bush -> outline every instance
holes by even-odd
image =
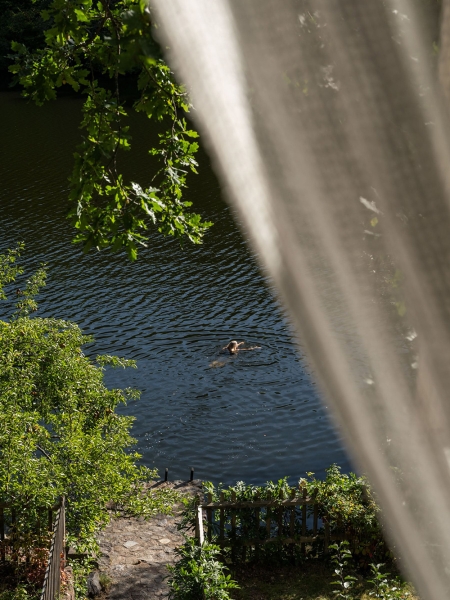
[[[136,367],[134,361],[108,356],[87,357],[81,348],[93,339],[83,334],[76,324],[56,319],[31,318],[37,307],[34,297],[45,282],[45,270],[42,266],[16,293],[17,301],[8,321],[0,319],[0,503],[10,503],[16,511],[20,528],[31,533],[39,529],[39,507],[55,505],[61,495],[66,497],[66,527],[68,544],[82,551],[96,551],[95,532],[109,521],[108,502],[131,513],[147,516],[160,512],[170,512],[174,502],[179,500],[179,494],[170,490],[146,493],[145,482],[155,477],[157,472],[138,465],[139,454],[130,450],[135,441],[129,434],[134,418],[119,415],[116,411],[118,406],[139,395],[135,390],[107,389],[103,382],[105,366],[120,367]],[[0,257],[0,298],[8,299],[4,287],[9,284],[17,288],[16,279],[23,273],[16,263],[23,245]],[[32,547],[36,542],[30,534],[28,546]]]
[[[200,547],[193,538],[186,538],[184,545],[176,549],[176,553],[180,558],[176,564],[168,567],[172,575],[168,582],[170,587],[169,598],[173,600],[230,600],[228,591],[239,586],[226,573],[226,568],[218,559],[220,552],[220,547],[206,542]]]
[[[308,495],[315,495],[318,504],[319,516],[323,522],[330,524],[330,533],[344,535],[351,543],[352,555],[362,568],[368,568],[370,562],[374,560],[390,560],[392,555],[384,539],[381,525],[378,519],[379,508],[376,503],[368,481],[364,476],[358,476],[353,473],[347,474],[342,474],[339,466],[333,464],[326,471],[326,478],[322,481],[314,478],[314,473],[308,473],[308,480],[301,480],[299,484],[307,486]]]
[[[37,600],[40,596],[39,592],[33,593],[30,594],[26,586],[21,584],[16,587],[16,588],[12,590],[8,590],[0,591],[0,600]]]

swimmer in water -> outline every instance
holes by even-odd
[[[226,346],[221,350],[228,350],[230,354],[235,354],[240,351],[245,351],[257,349],[258,349],[262,348],[258,346],[254,346],[249,348],[240,348],[238,347],[246,342],[243,342],[237,343],[237,341],[233,340]]]

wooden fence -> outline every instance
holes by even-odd
[[[47,566],[40,600],[58,600],[60,595],[61,583],[61,571],[64,567],[65,557],[65,499],[62,497],[53,528],[53,534]]]
[[[327,554],[330,541],[343,540],[347,536],[334,531],[331,535],[329,524],[319,518],[319,506],[314,496],[307,496],[307,489],[293,490],[289,497],[272,498],[267,500],[237,501],[234,492],[230,501],[225,501],[222,492],[219,502],[212,502],[212,495],[208,493],[208,502],[198,504],[196,518],[196,537],[202,545],[205,538],[204,530],[206,527],[206,539],[224,548],[231,547],[235,557],[237,548],[241,548],[245,559],[247,546],[254,548],[256,557],[263,545],[276,543],[285,545],[300,546],[301,553],[306,554],[307,546],[320,543],[324,554]],[[206,522],[203,516],[206,512]]]

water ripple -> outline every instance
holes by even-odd
[[[38,109],[18,99],[14,94],[0,94],[4,142],[0,147],[1,180],[2,250],[23,239],[27,246],[27,264],[32,269],[43,260],[49,264],[48,286],[41,298],[41,315],[69,319],[79,323],[84,331],[95,336],[95,343],[88,346],[88,353],[113,353],[138,360],[138,370],[106,370],[107,384],[117,387],[133,386],[142,390],[142,398],[119,410],[136,417],[133,433],[145,465],[169,468],[171,477],[186,477],[192,464],[198,477],[229,482],[241,479],[256,483],[286,475],[297,478],[310,470],[320,474],[332,461],[349,468],[349,462],[292,339],[290,329],[271,292],[271,285],[256,267],[255,259],[233,222],[230,209],[221,200],[218,185],[203,155],[201,176],[192,180],[189,194],[197,210],[215,223],[202,247],[181,246],[176,242],[153,234],[148,249],[141,251],[139,262],[132,265],[122,256],[92,252],[87,257],[68,242],[74,234],[65,217],[68,175],[70,171],[73,149],[78,139],[79,100],[70,99]],[[151,179],[145,140],[156,133],[145,130],[145,120],[135,124],[135,150],[124,161],[125,172],[141,181]],[[262,346],[260,350],[229,356],[220,349],[232,339],[245,340],[246,344]]]

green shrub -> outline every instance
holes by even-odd
[[[308,491],[308,495],[315,495],[318,506],[319,517],[330,525],[330,533],[344,536],[350,541],[352,554],[360,567],[367,568],[372,560],[391,560],[393,556],[385,542],[381,525],[378,518],[379,508],[376,503],[368,481],[364,476],[358,476],[353,473],[343,474],[339,466],[333,463],[326,471],[326,480],[319,480],[315,478],[313,473],[308,473],[308,480],[302,479],[299,485],[305,485]]]
[[[353,535],[366,534],[374,530],[379,531],[379,526],[377,516],[379,509],[372,495],[369,484],[366,478],[362,476],[358,476],[353,473],[343,475],[339,466],[333,463],[326,471],[326,480],[319,480],[313,477],[313,473],[309,473],[309,480],[300,479],[300,484],[306,485],[309,495],[315,495],[319,508],[319,516],[334,527],[338,527]]]
[[[371,575],[372,579],[368,579],[368,582],[372,584],[373,588],[369,593],[370,596],[381,600],[406,600],[412,597],[412,593],[408,588],[408,584],[406,584],[398,577],[393,577],[382,569],[385,565],[381,563],[377,564],[373,563],[370,565]]]
[[[334,572],[333,576],[334,580],[332,584],[335,588],[334,593],[335,597],[344,600],[349,600],[351,597],[351,591],[355,584],[357,578],[348,574],[349,566],[349,561],[351,563],[352,555],[349,549],[349,545],[347,541],[342,541],[341,543],[330,545],[331,555],[331,562],[334,568]]]
[[[82,551],[96,551],[95,532],[109,521],[108,503],[112,501],[116,507],[138,515],[150,516],[158,512],[169,513],[180,495],[172,490],[147,493],[144,483],[155,477],[157,472],[138,465],[139,454],[130,450],[135,441],[129,434],[134,418],[119,415],[116,408],[139,395],[135,390],[107,389],[103,381],[105,366],[120,367],[135,367],[134,361],[108,356],[88,357],[81,348],[93,339],[83,334],[76,324],[54,318],[31,318],[37,307],[34,297],[45,282],[45,270],[42,266],[18,291],[16,280],[23,272],[16,262],[23,245],[16,249],[0,256],[0,299],[7,299],[5,286],[13,284],[17,300],[8,320],[0,320],[0,502],[11,504],[16,511],[18,528],[27,533],[30,549],[37,543],[31,534],[41,528],[38,507],[55,505],[61,495],[66,497],[66,527],[68,544]]]
[[[226,568],[218,559],[220,552],[220,547],[206,542],[200,547],[193,538],[186,538],[185,544],[174,551],[181,558],[172,566],[168,566],[171,576],[168,582],[170,587],[169,598],[173,600],[230,600],[228,591],[239,586],[226,573]]]
[[[37,600],[40,596],[39,592],[32,593],[27,586],[23,584],[19,584],[14,590],[8,590],[0,591],[0,600]]]
[[[87,558],[67,560],[69,565],[72,569],[73,577],[73,584],[75,596],[75,600],[87,600],[88,596],[87,581],[89,573],[95,569],[96,565],[93,559],[87,557]]]

